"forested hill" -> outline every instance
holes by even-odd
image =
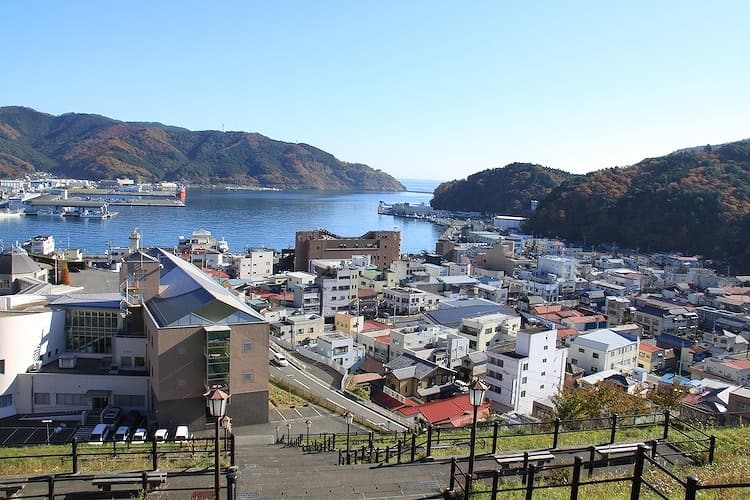
[[[122,122],[98,115],[72,113],[55,116],[22,107],[0,107],[0,177],[18,177],[38,171],[50,172],[59,176],[97,180],[128,177],[143,181],[179,181],[201,184],[227,183],[291,189],[404,191],[403,185],[387,173],[359,164],[342,162],[329,153],[309,145],[277,141],[256,133],[207,131],[195,131],[153,123]]]
[[[733,264],[736,271],[750,272],[750,139],[727,144],[682,150],[663,157],[646,159],[630,167],[605,169],[569,179],[542,201],[527,226],[528,231],[593,244],[614,242],[624,246],[646,250],[672,250],[724,259]]]
[[[490,169],[470,175],[467,179],[450,181],[440,184],[435,191],[431,204],[433,208],[448,210],[473,211],[498,214],[525,215],[529,213],[531,200],[541,201],[555,188],[573,175],[566,172],[528,163],[513,163],[501,168]]]

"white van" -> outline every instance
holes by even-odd
[[[114,441],[120,441],[118,442],[128,441],[130,437],[130,428],[127,426],[121,426],[117,428],[114,437]]]
[[[154,434],[154,440],[158,442],[163,442],[167,440],[168,436],[168,430],[164,428],[159,428]]]
[[[111,430],[109,425],[105,424],[97,424],[92,432],[90,436],[89,442],[92,444],[100,444],[106,441],[109,437]]]
[[[288,360],[287,359],[284,355],[284,354],[273,351],[273,361],[279,366],[288,366],[289,364]]]
[[[187,441],[189,434],[188,426],[181,425],[183,426],[177,426],[174,438],[175,441]]]

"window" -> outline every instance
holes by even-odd
[[[179,345],[178,348],[178,354],[180,355],[184,355],[186,351],[185,346],[183,345]]]
[[[0,374],[5,374],[5,360],[3,359],[1,360],[0,361]]]
[[[135,368],[141,368],[141,369],[145,368],[145,357],[141,356],[135,356],[134,359],[134,364]]]
[[[521,397],[525,397],[526,395],[526,391],[524,390],[525,391],[521,391],[520,396]]]
[[[523,371],[528,370],[528,363],[523,363],[522,368]]]
[[[497,366],[502,368],[504,365],[504,361],[501,359],[500,359],[496,361]]]
[[[252,382],[253,380],[253,374],[251,373],[245,373],[244,372],[243,377],[244,382]]]
[[[523,377],[521,382],[522,384],[526,384],[527,382],[527,377]]]
[[[143,395],[129,395],[125,394],[121,395],[116,394],[114,397],[114,402],[115,406],[120,407],[134,407],[145,408],[145,399]]]
[[[583,353],[586,351],[582,348],[579,348],[578,351],[579,353]]]
[[[547,362],[547,358],[543,358],[542,361],[542,363],[546,363]]]
[[[592,356],[594,359],[598,359],[599,358],[599,354],[597,353],[593,353]]]
[[[179,377],[177,383],[178,387],[182,387],[185,386],[185,381],[184,377]]]
[[[544,345],[544,349],[543,347],[544,350],[548,350],[549,345],[548,347],[548,345]]]
[[[34,404],[43,405],[50,405],[51,403],[51,397],[50,393],[34,393]]]
[[[125,369],[129,369],[133,367],[133,358],[130,356],[121,356],[120,361],[120,368]]]
[[[81,394],[58,392],[55,396],[55,403],[59,406],[87,406],[88,402],[85,394]]]
[[[571,358],[571,364],[573,365],[577,365],[578,360],[575,358]]]
[[[546,371],[542,371],[540,375],[542,376],[546,376]]]
[[[545,387],[543,383],[541,386],[540,384],[540,389],[545,389],[543,388]]]
[[[251,342],[247,342],[243,344],[243,352],[247,352],[252,351],[252,344]]]

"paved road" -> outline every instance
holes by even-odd
[[[283,367],[271,365],[270,370],[271,375],[285,380],[294,386],[326,400],[344,411],[348,410],[365,420],[372,425],[388,431],[402,431],[407,429],[404,425],[390,418],[372,410],[344,396],[339,392],[331,389],[330,385],[314,376],[306,370],[297,368],[296,361],[291,365]]]

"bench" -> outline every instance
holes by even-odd
[[[25,484],[8,485],[4,484],[0,484],[0,491],[5,499],[10,498],[16,494],[25,487]]]
[[[622,443],[618,444],[602,445],[594,447],[595,451],[603,457],[607,459],[634,456],[640,446],[645,446],[644,443]]]
[[[529,463],[535,463],[539,466],[543,466],[547,463],[555,460],[555,456],[546,451],[537,451],[535,452],[506,454],[494,455],[495,461],[504,469],[510,468],[513,464],[521,464],[526,465]]]
[[[120,476],[96,478],[92,480],[92,484],[97,487],[106,492],[110,492],[113,485],[136,485],[140,488],[144,484],[144,479],[142,475],[124,475]],[[145,480],[148,489],[158,488],[165,483],[167,477],[166,473],[147,473]]]

